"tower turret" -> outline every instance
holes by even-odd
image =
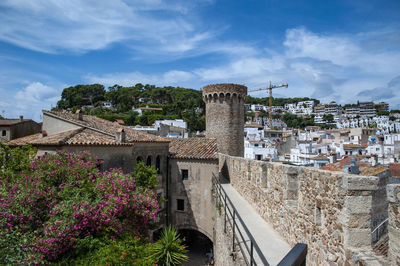
[[[233,84],[214,84],[203,87],[203,99],[206,104],[206,136],[212,138],[216,138],[219,151],[222,153],[230,155],[243,157],[244,153],[244,104],[247,94],[247,87],[243,85]]]

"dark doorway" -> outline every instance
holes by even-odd
[[[184,230],[179,230],[179,233],[182,238],[185,238],[185,244],[188,248],[189,252],[187,254],[189,258],[187,262],[184,263],[184,265],[191,266],[197,266],[212,265],[213,259],[213,244],[211,240],[205,235],[198,231],[194,230],[186,229],[182,229]]]

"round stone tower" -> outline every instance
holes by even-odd
[[[231,84],[214,84],[205,86],[202,93],[204,102],[206,103],[206,136],[212,138],[216,138],[219,152],[233,156],[244,157],[244,104],[247,93],[247,87],[243,85]]]

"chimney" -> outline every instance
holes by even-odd
[[[119,128],[116,133],[116,140],[121,143],[125,143],[126,141],[126,136],[125,132],[123,128]]]
[[[41,133],[41,137],[46,137],[47,135],[47,134],[46,130],[42,130]]]
[[[84,120],[82,118],[82,114],[80,109],[76,110],[76,111],[74,115],[74,119],[79,120]]]
[[[349,173],[354,174],[359,174],[360,172],[359,173],[359,168],[356,164],[357,159],[356,158],[352,158],[350,159],[351,165],[349,167]]]
[[[21,115],[19,116],[20,122],[23,122],[23,116]]]

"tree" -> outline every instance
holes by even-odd
[[[75,107],[79,108],[84,105],[93,105],[100,101],[104,101],[104,97],[105,91],[104,86],[99,84],[94,84],[90,85],[77,85],[73,87],[64,88],[61,96],[61,100],[57,102],[57,107],[62,109],[66,109]]]
[[[389,116],[390,112],[389,114],[389,111],[381,110],[382,111],[378,111],[377,114],[379,116]]]
[[[330,114],[324,114],[322,119],[326,122],[329,123],[333,123],[334,121],[334,115]]]
[[[147,188],[152,189],[156,187],[157,185],[157,170],[152,166],[146,166],[143,161],[139,161],[136,165],[135,169],[133,173],[133,177],[134,175],[136,180],[136,185],[143,188]]]
[[[187,252],[186,247],[183,243],[183,240],[179,238],[179,234],[177,233],[176,229],[171,226],[167,226],[163,231],[160,239],[156,243],[152,245],[151,250],[151,255],[149,256],[149,260],[158,265],[164,265],[168,266],[175,265],[181,265],[188,258],[186,254]]]

